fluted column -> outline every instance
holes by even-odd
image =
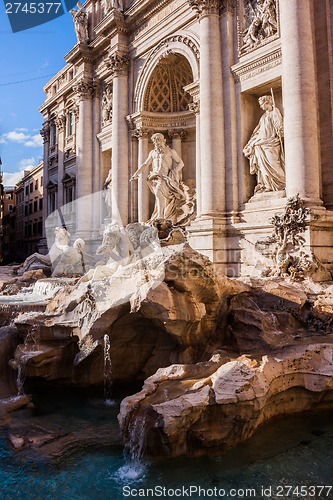
[[[147,182],[147,176],[148,172],[146,170],[138,177],[138,222],[146,222],[149,218],[149,188]],[[136,136],[138,139],[138,166],[139,168],[146,159],[147,159],[149,151],[148,150],[148,131],[142,128],[136,131]]]
[[[199,218],[202,212],[201,201],[201,175],[200,140],[200,101],[195,101],[189,105],[189,110],[195,114],[196,120],[196,196],[197,218]]]
[[[87,82],[83,80],[72,87],[77,95],[79,103],[79,116],[77,134],[77,171],[76,194],[76,209],[77,233],[84,239],[90,239],[92,227],[92,205],[91,201],[92,185],[92,106],[93,86],[92,82]]]
[[[116,219],[120,218],[120,222],[125,226],[128,221],[128,192],[129,188],[128,155],[129,141],[126,117],[128,114],[128,58],[127,54],[115,53],[108,56],[107,64],[111,71],[113,78],[113,101],[112,124],[112,187],[113,199],[116,205],[115,210],[113,209],[112,217]]]
[[[104,201],[101,190],[103,189],[101,186],[102,182],[101,175],[101,147],[97,135],[100,131],[100,110],[101,106],[100,101],[100,91],[98,82],[94,81],[95,85],[95,91],[93,101],[93,142],[92,146],[93,150],[93,162],[92,183],[94,196],[93,207],[93,230],[96,236],[98,236],[101,223],[100,206]]]
[[[57,205],[59,210],[63,206],[64,202],[63,189],[63,185],[62,180],[64,176],[64,145],[65,135],[66,117],[64,111],[60,111],[57,115],[55,119],[55,124],[57,129],[58,157],[58,201]]]
[[[201,194],[202,216],[225,216],[225,168],[223,103],[222,82],[222,67],[221,44],[219,17],[219,0],[189,0],[190,5],[197,11],[200,23],[200,138],[201,172]]]
[[[318,105],[317,101],[315,67],[311,9],[311,0],[280,0],[280,23],[281,29],[283,100],[284,106],[284,134],[286,165],[286,190],[287,196],[295,196],[298,192],[302,199],[307,199],[314,204],[320,203],[320,175],[318,119],[317,112]]]
[[[48,120],[45,120],[42,129],[39,131],[43,139],[43,160],[44,164],[43,175],[43,231],[42,235],[44,239],[46,237],[45,226],[45,222],[47,218],[48,214],[48,195],[46,187],[49,180],[48,176],[49,158],[50,136],[50,125]]]

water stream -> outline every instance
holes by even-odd
[[[112,372],[111,351],[110,353],[111,346],[109,334],[105,334],[103,339],[104,341],[104,399],[105,405],[111,406],[116,402],[111,398],[112,390]]]

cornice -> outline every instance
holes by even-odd
[[[67,63],[69,63],[73,64],[78,62],[79,61],[92,62],[93,60],[93,54],[91,48],[88,47],[87,44],[79,43],[77,43],[70,52],[65,55],[64,58]]]
[[[173,1],[174,0],[142,0],[136,3],[128,9],[125,13],[125,21],[127,26],[128,32],[132,32],[136,30],[150,18],[156,14]]]
[[[113,8],[94,28],[97,37],[105,35],[109,35],[111,30],[117,33],[118,32],[127,33],[127,28],[125,23],[124,14],[118,10]]]
[[[253,58],[249,60],[240,62],[232,66],[231,69],[234,79],[236,83],[246,80],[267,70],[277,66],[282,63],[282,56],[281,47],[278,47],[268,53],[267,52],[263,54],[255,59]]]

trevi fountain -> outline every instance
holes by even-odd
[[[271,235],[257,244],[268,264],[258,275],[231,279],[215,271],[211,260],[190,246],[187,228],[193,212],[194,199],[180,175],[183,163],[178,154],[167,146],[162,134],[154,134],[154,148],[142,166],[131,176],[135,183],[144,168],[151,167],[148,184],[155,197],[155,207],[148,222],[123,225],[119,220],[106,221],[96,252],[92,253],[82,238],[73,238],[63,226],[54,227],[47,255],[33,254],[21,265],[1,267],[0,328],[1,357],[0,412],[2,426],[0,489],[4,498],[69,498],[182,497],[287,498],[300,495],[306,498],[332,498],[333,425],[332,421],[333,391],[333,287],[331,273],[313,255],[304,253],[304,233],[310,212],[298,195],[288,199],[284,210],[273,215]],[[279,143],[274,151],[279,165],[274,177],[258,174],[258,191],[277,188],[284,182]],[[248,157],[254,154],[256,130],[243,152]],[[259,101],[264,110],[273,109],[270,96]],[[252,157],[252,166],[257,171],[261,164]]]

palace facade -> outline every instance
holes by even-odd
[[[182,181],[196,192],[195,211],[187,228],[192,247],[209,256],[219,270],[233,276],[259,273],[270,257],[260,250],[260,245],[272,232],[271,218],[284,209],[287,199],[298,194],[310,210],[304,233],[304,250],[329,267],[333,262],[333,58],[332,52],[333,3],[328,0],[109,0],[89,0],[73,14],[78,42],[65,57],[66,65],[45,87],[46,99],[40,110],[44,117],[44,214],[47,232],[56,225],[65,225],[70,233],[82,238],[93,247],[108,220],[117,219],[125,225],[129,222],[148,220],[154,208],[154,196],[149,190],[144,173],[135,183],[129,179],[152,150],[151,134],[161,131],[169,145],[183,159]],[[279,110],[284,126],[275,126],[273,152],[279,151],[284,172],[277,184],[265,182],[259,163],[242,150],[257,132],[263,111],[257,102],[261,96],[271,96],[269,113]],[[268,167],[265,172],[270,179],[270,160],[266,158]],[[269,138],[261,136],[262,144]],[[260,153],[267,154],[263,145]]]

